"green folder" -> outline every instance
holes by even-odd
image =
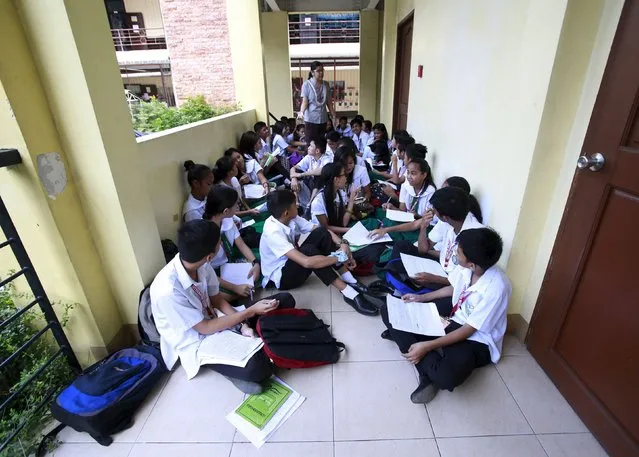
[[[237,414],[259,429],[262,430],[277,411],[292,393],[292,390],[273,379],[269,379],[263,385],[263,392],[257,395],[250,395],[236,410]]]

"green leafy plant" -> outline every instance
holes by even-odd
[[[0,415],[0,443],[4,442],[26,419],[27,424],[0,455],[3,457],[26,456],[34,453],[41,439],[41,429],[51,420],[49,405],[45,404],[42,408],[35,410],[52,390],[57,391],[72,380],[75,374],[65,358],[62,354],[57,358],[20,393]],[[51,358],[59,348],[57,342],[47,332],[36,340],[30,347],[4,368],[0,374],[0,404],[15,392]],[[42,328],[44,320],[42,313],[36,306],[8,325],[0,334],[0,361],[6,360]],[[0,323],[4,321],[21,308],[15,302],[30,301],[34,298],[26,294],[17,293],[11,285],[6,285],[0,291]],[[67,324],[74,304],[57,302],[52,304],[61,311],[57,313],[64,328]]]
[[[134,129],[143,132],[157,132],[183,125],[207,119],[224,114],[239,110],[239,105],[235,104],[231,105],[224,105],[212,106],[208,104],[203,95],[188,98],[180,107],[170,107],[163,102],[158,101],[154,96],[149,102],[141,102],[133,107],[132,114]]]

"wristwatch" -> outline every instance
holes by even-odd
[[[344,239],[342,239],[340,243],[340,244],[344,244],[348,246],[350,246],[350,244],[348,240]]]
[[[259,262],[259,261],[256,257],[254,260],[253,258],[252,264],[253,266],[260,263]]]

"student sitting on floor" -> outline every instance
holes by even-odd
[[[234,222],[235,210],[239,197],[238,193],[232,188],[222,185],[217,185],[212,187],[208,195],[203,218],[215,223],[221,228],[221,240],[219,248],[209,263],[218,273],[221,266],[235,259],[233,255],[234,245],[238,248],[244,259],[253,265],[249,275],[253,277],[254,282],[258,283],[261,273],[260,264],[256,257],[241,237],[240,232]],[[232,284],[220,278],[220,284],[225,291],[221,294],[226,301],[233,301],[240,297],[248,297],[251,293],[251,288],[246,284]]]
[[[191,220],[201,219],[204,212],[204,208],[207,194],[213,183],[214,179],[211,169],[207,165],[197,164],[190,160],[184,161],[184,167],[187,174],[187,180],[190,187],[191,191],[183,207],[183,221],[187,222]]]
[[[265,223],[260,243],[260,254],[263,278],[262,285],[266,288],[270,282],[278,289],[287,290],[300,287],[312,273],[316,274],[325,285],[332,285],[341,292],[345,301],[358,312],[365,315],[377,315],[378,309],[363,294],[367,292],[367,288],[358,282],[348,270],[356,267],[356,263],[353,259],[348,244],[338,236],[325,228],[319,227],[311,222],[299,217],[294,193],[289,190],[276,190],[267,197],[268,211],[272,214]],[[299,235],[310,233],[300,247],[298,243]]]
[[[390,324],[386,304],[381,309],[382,318],[388,330],[382,333],[382,338],[391,339],[396,343],[406,359],[415,365],[419,375],[419,386],[410,396],[412,403],[429,403],[440,389],[452,391],[466,380],[475,368],[500,361],[503,340],[507,325],[507,307],[512,288],[507,276],[496,264],[501,255],[503,243],[498,233],[488,227],[462,231],[457,238],[456,256],[459,264],[449,276],[451,285],[436,291],[422,295],[409,294],[402,297],[405,302],[432,302],[435,298],[450,297],[455,304],[445,329],[446,335],[441,337],[433,337],[396,330]]]
[[[238,170],[235,161],[229,156],[224,156],[217,160],[213,170],[214,180],[214,184],[221,185],[234,189],[240,196],[242,193],[242,189],[237,178]],[[241,198],[238,198],[235,214],[238,218],[247,217],[254,217],[260,214],[259,210],[250,208]]]
[[[261,146],[257,153],[257,158],[263,168],[264,168],[265,157],[271,152],[270,137],[270,130],[267,124],[263,121],[259,121],[254,124],[254,132],[257,133],[261,140]]]
[[[369,137],[371,137],[373,133],[373,125],[371,121],[369,120],[364,120],[363,123],[363,129],[365,133],[369,135]],[[370,139],[369,142],[370,144]]]
[[[348,120],[346,116],[341,116],[339,119],[339,123],[335,128],[335,129],[342,137],[346,137],[350,138],[352,135],[351,127],[348,124]]]
[[[295,193],[298,200],[298,205],[307,209],[313,196],[313,191],[316,187],[315,183],[317,178],[321,174],[323,166],[332,161],[330,157],[326,154],[326,140],[322,138],[318,138],[311,142],[308,148],[308,153],[295,167],[291,168],[291,189]]]
[[[209,263],[219,248],[220,228],[213,222],[200,219],[185,223],[178,231],[178,254],[156,276],[150,288],[150,295],[154,320],[161,338],[160,346],[164,361],[168,369],[172,369],[179,358],[189,380],[198,373],[201,364],[198,352],[200,346],[207,336],[228,329],[233,329],[248,337],[254,337],[255,333],[250,325],[255,323],[255,317],[278,308],[290,308],[296,306],[291,294],[283,293],[255,302],[243,311],[237,311],[219,294],[219,283],[215,272]],[[240,367],[218,364],[205,366],[225,376],[243,392],[253,394],[261,392],[262,388],[259,383],[273,375],[273,367],[265,353],[261,350],[250,359],[245,367]],[[217,318],[216,309],[225,315]]]
[[[334,130],[327,133],[326,136],[326,140],[327,144],[326,153],[330,158],[331,156],[331,161],[333,161],[335,152],[337,150],[338,144],[341,138],[339,133]]]
[[[362,129],[362,121],[356,118],[352,120],[350,124],[352,133],[351,138],[354,142],[355,146],[357,149],[357,154],[361,156],[364,152],[365,148],[368,143],[369,136]]]
[[[364,160],[362,156],[357,154],[357,148],[352,138],[348,137],[341,137],[337,143],[337,148],[335,152],[341,147],[345,147],[349,149],[353,150],[356,156],[356,165],[359,165],[367,169],[367,164],[365,160]]]
[[[407,166],[409,161],[406,157],[406,153],[407,149],[412,148],[416,141],[409,135],[396,132],[391,142],[391,147],[394,151],[391,156],[390,167],[389,172],[379,171],[378,172],[382,177],[398,186],[404,183]],[[385,185],[385,192],[389,197],[396,198],[396,195],[391,187]],[[415,152],[415,157],[421,156],[421,148],[419,148],[420,153]],[[424,155],[420,158],[425,158],[425,152]]]
[[[243,157],[243,169],[240,171],[245,173],[249,178],[250,184],[261,184],[264,188],[265,192],[269,191],[270,186],[257,159],[257,152],[261,146],[261,139],[254,131],[248,131],[243,133],[240,139],[239,150]]]
[[[357,158],[355,150],[346,146],[340,146],[336,152],[334,162],[341,162],[344,167],[347,179],[347,184],[346,191],[349,195],[353,189],[359,189],[355,204],[356,215],[358,219],[363,217],[363,213],[367,214],[373,210],[372,205],[370,205],[371,193],[371,182],[366,167],[356,164]]]

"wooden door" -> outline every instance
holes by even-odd
[[[586,169],[576,171],[567,203],[527,338],[529,349],[585,423],[612,456],[639,456],[639,287],[639,46],[639,0],[627,0],[620,21],[581,152],[587,156],[597,153],[604,155],[605,165],[599,172]]]
[[[409,93],[411,64],[413,25],[413,12],[405,20],[398,25],[396,60],[396,72],[394,102],[393,127],[393,131],[400,129],[406,129],[407,125]]]

